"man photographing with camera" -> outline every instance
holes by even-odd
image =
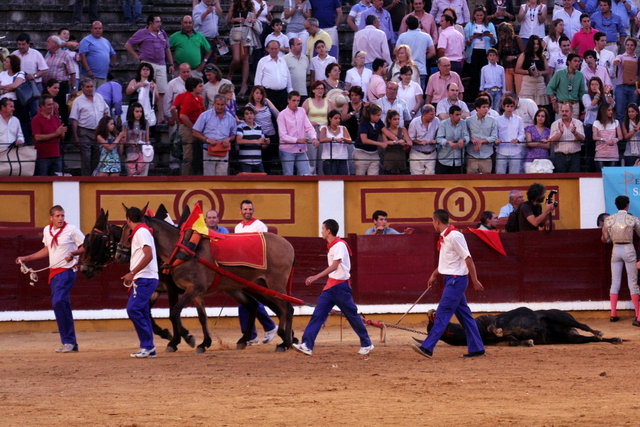
[[[553,190],[545,204],[545,196],[546,190],[545,186],[539,183],[533,183],[527,191],[527,197],[528,201],[521,204],[519,208],[518,222],[519,226],[519,231],[534,231],[538,230],[546,224],[551,214],[557,205],[552,199],[553,194],[558,192]]]

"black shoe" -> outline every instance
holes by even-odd
[[[632,326],[640,327],[640,320],[639,322],[636,318],[632,323]]]
[[[461,357],[467,358],[471,358],[485,355],[485,350],[479,350],[481,351],[470,352],[466,354],[462,354],[464,355]]]
[[[433,355],[431,351],[428,350],[421,346],[416,345],[412,345],[413,350],[422,355],[428,358],[432,358]]]
[[[412,337],[413,340],[418,343],[421,344],[425,341],[415,337]]]
[[[617,322],[621,319],[617,316],[614,316],[610,317],[610,322]]]

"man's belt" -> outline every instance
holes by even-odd
[[[612,45],[616,45],[619,43],[616,41],[612,42],[607,42],[606,46],[607,44],[607,46]]]
[[[633,242],[614,242],[614,244],[621,245],[631,244]]]
[[[487,89],[489,92],[496,92],[500,91],[500,93],[503,89],[500,87],[495,87]]]
[[[557,102],[561,104],[567,104],[571,105],[579,103],[579,101],[578,100],[572,101],[562,101],[558,100]]]

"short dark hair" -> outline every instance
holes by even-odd
[[[377,210],[373,212],[372,218],[375,222],[377,220],[379,216],[388,217],[388,213],[382,210]]]
[[[590,14],[586,13],[582,13],[580,16],[579,20],[582,21],[583,18],[588,17],[590,18]]]
[[[155,17],[160,17],[159,15],[150,14],[147,18],[147,26],[155,21]]]
[[[203,82],[202,79],[194,77],[189,77],[185,82],[185,88],[187,92],[191,92],[197,88],[199,84]]]
[[[595,42],[601,38],[604,37],[606,37],[606,34],[603,32],[599,31],[594,34],[594,42]]]
[[[449,109],[449,115],[452,116],[455,112],[462,111],[461,107],[457,105],[452,105]]]
[[[493,215],[495,215],[496,214],[492,211],[484,211],[481,216],[480,221],[480,223],[485,225],[489,222],[488,221],[492,219]]]
[[[25,42],[30,43],[31,41],[30,37],[28,33],[22,32],[17,37],[16,41],[19,42]],[[14,71],[15,73],[15,70]]]
[[[44,93],[39,97],[39,101],[38,105],[42,107],[43,106],[45,106],[47,100],[49,99],[53,99],[53,98],[50,94],[46,93]]]
[[[603,2],[608,4],[610,6],[612,5],[612,1],[610,0],[599,0],[598,3],[598,4]]]
[[[414,16],[413,15],[409,15],[406,20],[405,22],[407,26],[410,30],[414,30],[418,28],[419,27],[419,23],[418,19]]]
[[[377,58],[372,62],[372,66],[373,72],[376,72],[379,68],[383,67],[386,62],[385,59],[381,58]]]
[[[330,231],[333,236],[337,236],[337,234],[339,230],[339,225],[336,220],[330,219],[326,219],[323,223],[326,229]]]
[[[598,215],[597,220],[597,226],[599,226],[601,222],[604,223],[604,220],[609,216],[611,216],[607,213],[602,213]]]
[[[449,15],[443,14],[442,16],[445,20],[446,21],[452,25],[456,24],[454,18]]]
[[[510,96],[506,96],[503,101],[503,105],[515,105],[515,99]]]
[[[499,54],[497,50],[498,49],[493,48],[489,48],[487,51],[487,56],[492,53],[498,56],[499,56]]]
[[[558,45],[559,45],[564,41],[572,42],[571,41],[567,36],[563,34],[558,40]]]
[[[443,209],[439,209],[433,212],[433,218],[438,220],[442,223],[444,224],[448,224],[449,222],[449,215],[447,211]]]
[[[318,46],[320,44],[327,46],[326,45],[324,41],[325,40],[319,39],[321,40],[317,40],[314,44],[314,51]]]
[[[3,108],[7,106],[8,104],[8,102],[10,102],[14,103],[14,100],[10,98],[6,97],[4,97],[0,99],[0,108]]]
[[[365,22],[366,25],[372,25],[379,19],[375,14],[371,14],[366,17]]]
[[[616,197],[615,202],[616,207],[620,210],[621,210],[627,207],[630,203],[630,199],[629,197],[624,195],[621,195]]]
[[[352,93],[356,94],[362,98],[364,98],[364,93],[361,87],[357,85],[355,86],[351,86],[351,88],[349,90],[350,95]]]
[[[594,57],[592,58],[597,59],[597,54],[595,50],[591,49],[585,51],[583,56],[585,60],[588,56]]]
[[[490,104],[488,99],[484,97],[479,97],[475,100],[474,105],[474,107],[475,109],[483,107],[484,105],[488,105]]]
[[[272,27],[276,25],[277,24],[282,24],[282,20],[279,18],[275,18],[271,21],[270,26]]]
[[[325,67],[325,77],[329,77],[330,74],[334,67],[338,67],[341,73],[342,69],[341,65],[335,62],[332,62]]]
[[[402,75],[407,73],[410,72],[413,74],[413,70],[411,66],[407,65],[400,67],[400,74]]]
[[[292,97],[296,96],[299,97],[301,96],[299,92],[294,90],[288,93],[288,98],[289,100],[293,98]]]
[[[527,191],[527,198],[529,202],[533,202],[537,201],[540,197],[544,195],[546,189],[544,185],[539,183],[535,183],[531,185]]]
[[[144,216],[142,212],[139,208],[135,207],[130,207],[129,209],[128,207],[126,214],[126,218],[130,220],[135,223],[139,223],[142,222],[143,216]]]
[[[251,204],[253,207],[253,202],[250,200],[247,199],[243,200],[240,204],[240,208],[242,208],[242,205],[247,204]]]
[[[580,56],[578,54],[574,53],[569,53],[567,57],[567,63],[572,61],[575,58],[580,58]]]

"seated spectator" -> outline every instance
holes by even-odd
[[[459,89],[459,97],[462,101],[462,94],[464,91],[460,77],[457,72],[451,71],[451,63],[448,57],[442,57],[438,59],[437,63],[439,71],[429,77],[425,93],[426,95],[426,103],[436,104],[447,97],[447,91],[450,83],[456,83]]]
[[[341,119],[341,113],[334,109],[328,112],[328,125],[321,126],[319,142],[323,144],[322,155],[322,165],[324,175],[349,175],[348,160],[349,159],[348,144],[352,144],[352,139],[347,130],[344,126],[340,125]]]
[[[497,230],[498,221],[498,217],[494,212],[490,211],[484,211],[481,216],[480,221],[476,228],[483,230],[493,231]]]
[[[368,86],[373,74],[372,70],[365,67],[365,63],[367,55],[367,52],[361,51],[357,51],[354,56],[352,63],[353,68],[347,70],[345,81],[346,88],[349,90],[354,86],[359,86],[364,95],[363,99],[366,101],[366,95]]]
[[[384,124],[381,120],[382,110],[377,104],[370,104],[367,106],[363,107],[363,112],[360,119],[357,138],[354,145],[354,152],[353,156],[355,163],[356,175],[379,175],[380,163],[380,158],[378,154],[378,147],[386,148],[387,144],[384,142],[379,142]]]
[[[314,128],[303,109],[299,108],[300,98],[300,93],[293,91],[288,94],[288,106],[279,114],[277,119],[280,142],[280,157],[284,175],[293,175],[295,166],[298,175],[311,175],[309,160],[307,156],[307,145],[310,141],[316,148],[319,143],[316,137],[316,133]]]
[[[375,226],[370,228],[365,231],[365,235],[389,235],[406,234],[410,234],[415,230],[412,228],[405,228],[403,234],[387,226],[387,221],[388,216],[387,212],[381,210],[377,210],[373,213],[372,218],[374,225]]]
[[[496,49],[490,48],[487,53],[488,64],[482,67],[480,75],[480,84],[479,89],[482,91],[487,91],[491,98],[491,104],[494,111],[498,112],[500,107],[503,94],[506,90],[506,81],[504,68],[498,64],[498,53]]]
[[[464,172],[462,171],[464,147],[469,143],[469,134],[466,122],[461,117],[461,107],[454,105],[449,108],[449,118],[441,122],[436,135],[436,141],[439,147],[437,156],[438,160],[436,167],[436,174],[460,174]]]
[[[520,190],[514,189],[509,192],[508,199],[508,204],[501,208],[498,217],[500,219],[507,219],[511,213],[518,209],[520,205],[524,200],[524,196]]]
[[[411,175],[431,175],[435,174],[436,167],[437,149],[436,134],[441,121],[436,117],[434,107],[428,104],[423,107],[421,117],[417,117],[412,120],[408,130],[412,143],[409,160]]]
[[[535,125],[530,125],[525,128],[526,148],[526,152],[524,162],[524,169],[525,173],[534,173],[531,169],[534,160],[539,159],[549,159],[549,149],[551,144],[549,140],[550,129],[544,125],[548,119],[548,113],[546,109],[540,109],[536,112],[535,119]]]
[[[312,83],[317,80],[320,80],[326,69],[327,65],[332,63],[336,63],[336,59],[332,56],[328,55],[328,51],[325,42],[322,40],[318,40],[315,44],[314,48],[318,56],[314,56],[310,61],[310,80]]]
[[[39,100],[39,113],[32,119],[31,126],[37,154],[34,176],[55,176],[62,173],[62,161],[60,151],[60,143],[67,131],[67,127],[63,125],[58,115],[55,115],[53,111],[55,102],[51,95],[43,94]]]
[[[101,118],[96,131],[96,138],[101,147],[100,159],[98,168],[99,176],[120,176],[121,168],[120,156],[123,152],[123,143],[126,139],[127,130],[117,133],[115,122],[112,116],[105,116]]]
[[[340,80],[341,71],[342,69],[340,65],[336,63],[331,63],[326,66],[325,73],[326,78],[323,82],[326,86],[328,91],[334,89],[338,89],[342,90],[346,94],[347,88],[345,82]]]
[[[597,227],[601,229],[604,227],[604,223],[606,218],[610,216],[608,213],[602,213],[598,215],[597,220]]]
[[[496,174],[503,174],[507,173],[507,167],[510,174],[519,174],[521,170],[525,137],[524,132],[524,127],[522,119],[513,113],[515,109],[515,102],[512,98],[508,97],[503,101],[504,113],[496,121],[498,132],[498,137],[495,142],[496,148]]]
[[[544,185],[537,183],[533,183],[527,191],[527,202],[523,202],[520,206],[518,216],[519,231],[536,231],[540,229],[546,224],[549,217],[555,208],[553,203],[545,203],[545,196],[546,190]]]
[[[286,35],[282,33],[283,23],[279,18],[276,18],[271,21],[270,25],[274,32],[266,36],[264,44],[265,50],[267,47],[269,42],[273,40],[278,41],[280,46],[278,56],[282,59],[289,51],[289,39]]]
[[[387,74],[388,66],[387,62],[381,58],[376,58],[373,62],[372,66],[373,68],[373,74],[369,82],[366,94],[366,98],[368,102],[374,102],[376,101],[385,95],[386,85],[385,79]]]
[[[554,143],[554,148],[555,156],[553,160],[555,173],[576,173],[580,171],[580,164],[581,142],[585,139],[583,126],[582,122],[572,117],[573,116],[572,105],[564,103],[561,108],[561,118],[552,123],[549,141]]]
[[[601,172],[602,167],[618,166],[619,162],[618,141],[623,139],[621,127],[615,118],[613,106],[604,102],[599,109],[597,119],[593,125],[593,138],[596,142],[595,158],[596,172]]]
[[[205,216],[205,224],[208,229],[218,233],[225,234],[229,234],[229,230],[225,227],[218,224],[220,220],[220,216],[216,210],[209,210]]]
[[[262,162],[262,149],[266,148],[267,142],[260,125],[255,122],[256,111],[251,106],[245,106],[238,111],[242,121],[237,125],[236,141],[238,149],[238,159],[240,171],[246,173],[264,173],[265,171]]]
[[[383,140],[387,145],[385,149],[382,169],[385,174],[405,174],[407,171],[407,165],[406,150],[413,145],[406,128],[402,126],[401,116],[398,111],[392,109],[387,112],[385,120],[387,124],[382,133]]]
[[[212,109],[213,107],[215,97],[219,92],[220,87],[224,84],[231,84],[231,81],[222,77],[222,72],[215,64],[208,64],[204,70],[204,74],[206,81],[204,88],[205,109]]]

